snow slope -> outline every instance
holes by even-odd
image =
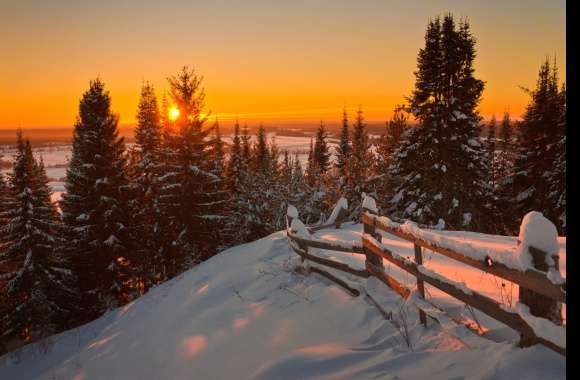
[[[427,329],[420,326],[415,308],[406,309],[398,296],[374,279],[358,282],[359,287],[380,295],[381,306],[408,323],[411,348],[405,343],[404,334],[363,296],[353,297],[331,282],[317,274],[304,275],[299,269],[300,260],[289,248],[284,232],[278,232],[266,238],[227,250],[167,283],[156,288],[134,302],[111,312],[91,323],[51,338],[49,344],[36,344],[26,347],[17,355],[13,353],[0,358],[0,379],[242,379],[513,379],[552,379],[565,378],[566,359],[542,346],[521,349],[508,342],[495,343],[475,337],[477,344],[456,338],[432,322]],[[356,239],[362,226],[351,225],[342,230],[322,230],[317,235],[324,238]],[[399,310],[407,311],[409,317],[403,318]],[[344,254],[345,260],[351,260],[354,255]]]

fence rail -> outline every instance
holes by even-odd
[[[437,321],[438,316],[433,314],[434,309],[439,315],[441,310],[424,299],[424,282],[473,307],[519,332],[521,336],[520,345],[525,346],[539,343],[565,356],[566,352],[566,345],[541,337],[519,312],[505,307],[495,300],[468,288],[463,284],[444,277],[423,266],[422,257],[422,247],[429,250],[488,273],[512,282],[520,286],[520,302],[527,305],[536,314],[543,312],[566,302],[566,283],[556,284],[549,279],[546,272],[547,268],[519,270],[509,267],[504,263],[487,256],[483,259],[479,259],[458,250],[424,239],[406,231],[400,225],[376,214],[372,197],[366,207],[363,202],[362,220],[364,229],[361,242],[326,241],[322,239],[305,236],[326,227],[339,227],[348,213],[336,210],[332,213],[341,216],[331,223],[313,228],[305,227],[300,234],[294,227],[293,220],[298,218],[296,211],[289,213],[287,233],[290,245],[296,253],[306,260],[363,278],[374,276],[404,298],[409,298],[413,291],[384,271],[383,259],[417,278],[417,292],[426,307],[416,304],[420,312],[420,322],[426,325],[428,316]],[[309,248],[365,254],[365,269],[357,269],[343,263],[314,255],[308,252]],[[414,244],[415,252],[414,261],[395,253],[382,244],[379,230],[401,238]],[[336,282],[354,295],[358,295],[358,291],[349,286],[346,282],[319,268],[312,268],[312,270]],[[547,254],[533,247],[529,247],[531,254],[544,258]],[[553,316],[539,315],[557,324],[562,321]],[[449,316],[458,323],[464,322]]]

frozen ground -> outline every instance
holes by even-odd
[[[373,278],[365,281],[340,275],[362,290],[361,296],[353,297],[331,282],[317,274],[304,275],[298,257],[288,247],[285,232],[278,232],[260,240],[227,250],[122,308],[116,309],[89,324],[53,337],[47,342],[26,347],[18,355],[10,354],[0,358],[0,379],[233,379],[485,379],[565,379],[566,359],[542,346],[520,349],[515,346],[510,335],[496,323],[481,319],[498,342],[475,337],[467,338],[451,334],[433,322],[426,328],[419,324],[416,309],[406,309],[400,297]],[[428,254],[427,265],[457,278],[490,295],[497,296],[497,288],[492,279]],[[347,225],[341,230],[332,229],[319,231],[317,236],[329,239],[360,240],[361,225]],[[389,321],[369,302],[364,292],[373,293],[384,309],[392,312],[400,323],[406,321],[409,329],[408,335]],[[360,256],[313,250],[316,255],[331,255],[352,265],[363,265]],[[396,238],[385,237],[387,244],[401,254],[411,255],[410,246]],[[456,307],[458,313],[466,312],[462,306],[430,290],[429,294],[438,301]],[[492,244],[513,244],[513,239],[498,237]],[[561,241],[561,255],[565,270],[565,241]],[[490,243],[480,236],[483,245]]]

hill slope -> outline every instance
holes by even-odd
[[[472,349],[433,323],[426,329],[419,325],[416,311],[408,308],[409,337],[412,347],[406,344],[403,334],[362,296],[353,297],[318,274],[305,275],[295,269],[301,262],[289,248],[283,231],[260,240],[229,249],[173,280],[154,289],[141,298],[86,325],[51,338],[49,346],[46,342],[25,347],[19,355],[9,354],[0,359],[0,379],[231,379],[422,379],[511,379],[515,377],[529,379],[556,379],[565,377],[565,359],[541,346],[521,350],[510,343],[483,343]],[[400,310],[401,298],[372,279],[362,284],[381,293],[383,306],[388,310]],[[360,224],[341,232],[325,231],[324,235],[358,233]]]

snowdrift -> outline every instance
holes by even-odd
[[[433,323],[426,330],[419,322],[416,309],[406,307],[400,297],[373,278],[357,285],[380,296],[381,307],[392,312],[408,325],[408,334],[404,333],[383,315],[363,294],[353,297],[325,278],[314,273],[306,275],[297,256],[290,249],[284,232],[279,232],[263,239],[227,250],[167,283],[156,288],[134,302],[106,314],[102,318],[0,358],[0,379],[232,379],[431,379],[552,379],[565,378],[566,359],[542,346],[520,349],[510,341],[494,342],[475,337],[477,344],[467,343]],[[360,238],[361,225],[351,225],[342,230],[323,230],[317,235],[329,239],[355,240]],[[392,244],[405,251],[402,241],[393,238]],[[344,254],[344,261],[358,260],[354,255]]]

